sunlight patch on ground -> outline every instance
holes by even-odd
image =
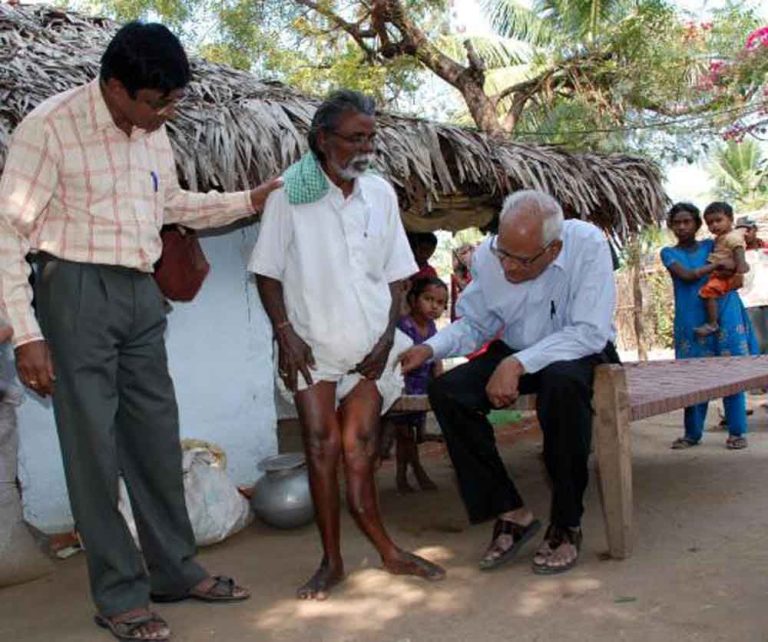
[[[458,610],[468,600],[472,586],[465,581],[471,569],[451,568],[447,580],[432,583],[412,577],[394,576],[377,569],[368,569],[354,572],[324,601],[302,601],[294,599],[282,600],[267,610],[255,616],[254,625],[260,629],[273,632],[285,632],[315,626],[331,629],[340,635],[380,631],[386,628],[388,623],[413,611],[439,613],[447,613]],[[451,552],[441,547],[424,547],[417,552],[437,561],[443,561],[452,557]]]
[[[592,578],[563,578],[550,578],[531,582],[529,588],[522,593],[517,602],[515,613],[521,616],[535,616],[547,611],[559,602],[581,597],[600,588],[602,584],[599,580]]]

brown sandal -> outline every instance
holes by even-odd
[[[237,585],[233,579],[225,576],[213,576],[214,583],[205,591],[199,591],[191,588],[187,593],[179,595],[172,595],[153,593],[150,594],[150,598],[153,602],[160,603],[169,603],[192,599],[207,602],[236,602],[245,600],[250,597],[250,592],[243,587]]]
[[[133,617],[118,621],[102,615],[98,615],[94,616],[94,620],[97,625],[110,631],[119,640],[130,642],[165,642],[169,640],[171,636],[171,632],[166,621],[155,613],[149,612],[146,614]],[[138,630],[150,623],[156,623],[164,625],[167,632],[159,636],[158,632],[147,635],[141,635]]]
[[[748,444],[746,438],[742,436],[729,436],[726,441],[726,448],[733,450],[738,450],[747,448]]]

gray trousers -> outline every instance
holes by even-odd
[[[56,377],[53,403],[69,495],[76,526],[84,542],[93,599],[100,613],[109,616],[148,604],[149,591],[176,595],[185,592],[208,575],[193,559],[195,552],[194,538],[184,499],[177,407],[173,385],[168,372],[164,338],[166,324],[164,300],[151,275],[120,267],[75,263],[47,257],[40,260],[35,289],[37,313],[52,355]],[[118,508],[118,473],[124,475],[144,556],[137,550]]]

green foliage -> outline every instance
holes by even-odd
[[[659,348],[674,348],[674,299],[671,280],[666,270],[662,268],[646,273],[647,301],[645,308],[645,318],[649,336],[649,342],[651,346]]]
[[[742,209],[759,209],[768,203],[768,159],[764,156],[760,145],[753,140],[748,139],[741,142],[729,141],[718,148],[713,155],[713,161],[710,167],[710,173],[715,180],[717,197],[723,200],[732,201]]]

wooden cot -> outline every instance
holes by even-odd
[[[768,355],[752,357],[725,357],[664,361],[633,362],[620,365],[601,365],[596,368],[593,401],[595,416],[593,430],[596,469],[610,555],[621,560],[632,554],[632,527],[633,511],[630,424],[635,421],[747,390],[768,387]],[[430,410],[426,396],[403,396],[393,406],[387,417],[406,412]],[[520,398],[511,408],[526,410],[535,410],[535,395],[527,395]]]

